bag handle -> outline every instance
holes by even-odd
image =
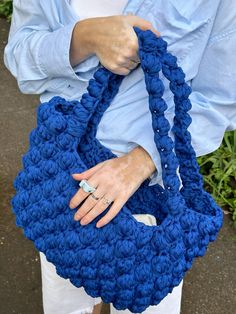
[[[137,27],[134,27],[139,43],[139,56],[144,74],[146,86],[149,96],[149,107],[152,117],[152,124],[154,132],[154,140],[161,159],[163,182],[165,188],[169,194],[175,195],[179,193],[180,182],[177,173],[178,165],[183,187],[189,193],[203,190],[203,180],[200,174],[195,152],[191,144],[191,135],[187,129],[192,120],[187,111],[191,110],[191,103],[188,98],[192,90],[185,81],[185,75],[182,69],[178,66],[176,57],[167,52],[167,42],[160,37],[158,37],[150,30],[143,31]],[[89,141],[96,137],[96,130],[103,114],[110,104],[117,93],[120,85],[125,76],[115,74],[104,68],[100,68],[94,73],[94,78],[90,80],[87,90],[90,96],[96,98],[96,108],[93,108],[93,114],[88,122],[85,136]],[[174,124],[171,130],[174,134],[175,144],[167,133],[170,131],[170,125],[164,114],[167,108],[167,104],[162,97],[164,92],[164,86],[159,76],[160,69],[170,82],[169,86],[174,96],[175,110]],[[172,151],[175,147],[175,153]]]

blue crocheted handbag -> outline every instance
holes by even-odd
[[[108,224],[101,228],[96,228],[96,222],[108,211],[110,207],[89,224],[83,226],[73,219],[75,211],[69,208],[69,201],[79,188],[79,182],[72,178],[71,173],[81,172],[105,160],[118,157],[96,139],[96,129],[103,114],[118,91],[124,76],[114,74],[102,67],[96,71],[80,101],[67,101],[60,97],[54,97],[48,102],[40,104],[37,111],[37,127],[29,133],[30,146],[28,151],[23,157],[23,169],[18,174],[14,181],[16,193],[12,200],[13,210],[16,216],[16,225],[24,229],[24,235],[34,242],[35,247],[46,255],[47,260],[55,264],[58,275],[69,279],[74,286],[79,287],[83,286],[86,292],[93,297],[101,297],[104,302],[113,304],[116,309],[121,310],[127,309],[138,314],[151,305],[157,305],[182,279],[187,271],[191,268],[194,258],[204,255],[210,241],[215,240],[223,222],[222,211],[203,187],[203,182],[191,143],[191,135],[187,129],[192,121],[187,111],[191,109],[191,103],[188,98],[192,90],[185,82],[185,75],[177,63],[176,57],[167,52],[167,43],[149,30],[143,31],[134,26],[139,42],[139,55],[149,97],[149,107],[151,112],[155,143],[160,154],[164,188],[157,184],[149,186],[146,179],[136,192],[131,196],[117,216]],[[174,143],[168,135],[171,127],[164,115],[167,105],[163,98],[164,86],[159,77],[160,70],[170,82],[170,88],[174,95],[175,109],[174,124],[172,128],[174,135]],[[131,214],[153,214],[157,220],[157,226],[148,226],[136,220]],[[180,190],[180,177],[183,185]]]

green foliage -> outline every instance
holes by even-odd
[[[236,131],[232,131],[230,132],[226,132],[224,138],[220,147],[214,152],[210,154],[203,156],[197,158],[200,166],[200,170],[204,177],[204,182],[206,190],[211,193],[214,198],[219,205],[232,213],[233,223],[236,229]]]
[[[1,0],[0,3],[0,15],[6,17],[9,22],[11,20],[12,10],[12,0]]]

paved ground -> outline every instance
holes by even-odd
[[[0,66],[1,79],[0,90],[0,135],[0,204],[1,208],[0,215],[0,307],[0,314],[42,314],[41,286],[39,256],[32,243],[23,237],[21,231],[15,227],[14,217],[11,211],[9,202],[14,192],[12,182],[21,166],[21,158],[28,146],[28,134],[35,125],[35,109],[38,103],[38,97],[21,94],[18,90],[15,80],[5,68],[1,59]],[[224,225],[216,242],[210,245],[206,254],[203,258],[196,260],[192,268],[185,277],[182,302],[182,314],[232,314],[236,312],[236,233],[231,225],[229,217],[225,215]],[[9,25],[5,20],[0,19],[0,41],[1,57],[6,43]],[[109,314],[107,305],[103,310],[103,314]]]

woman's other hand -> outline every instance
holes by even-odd
[[[134,192],[138,189],[142,182],[150,176],[155,170],[155,166],[150,156],[142,147],[138,146],[126,155],[119,157],[110,159],[100,163],[82,173],[72,175],[74,179],[79,181],[86,179],[90,185],[96,188],[96,190],[93,195],[99,199],[92,198],[92,194],[86,193],[81,187],[70,201],[70,208],[73,209],[80,205],[84,201],[81,207],[76,212],[74,218],[75,220],[79,220],[82,225],[88,224],[105,210],[110,205],[105,202],[108,201],[113,203],[108,212],[97,222],[96,227],[102,227],[111,221],[119,212],[123,206]]]
[[[96,54],[103,66],[115,74],[124,75],[128,75],[131,70],[137,67],[139,62],[138,49],[138,38],[132,26],[136,26],[143,30],[151,29],[158,37],[161,34],[154,28],[150,22],[132,14],[128,15],[118,15],[103,17],[90,18],[77,22],[74,28],[72,37],[70,53],[70,61],[73,67],[90,56]]]

